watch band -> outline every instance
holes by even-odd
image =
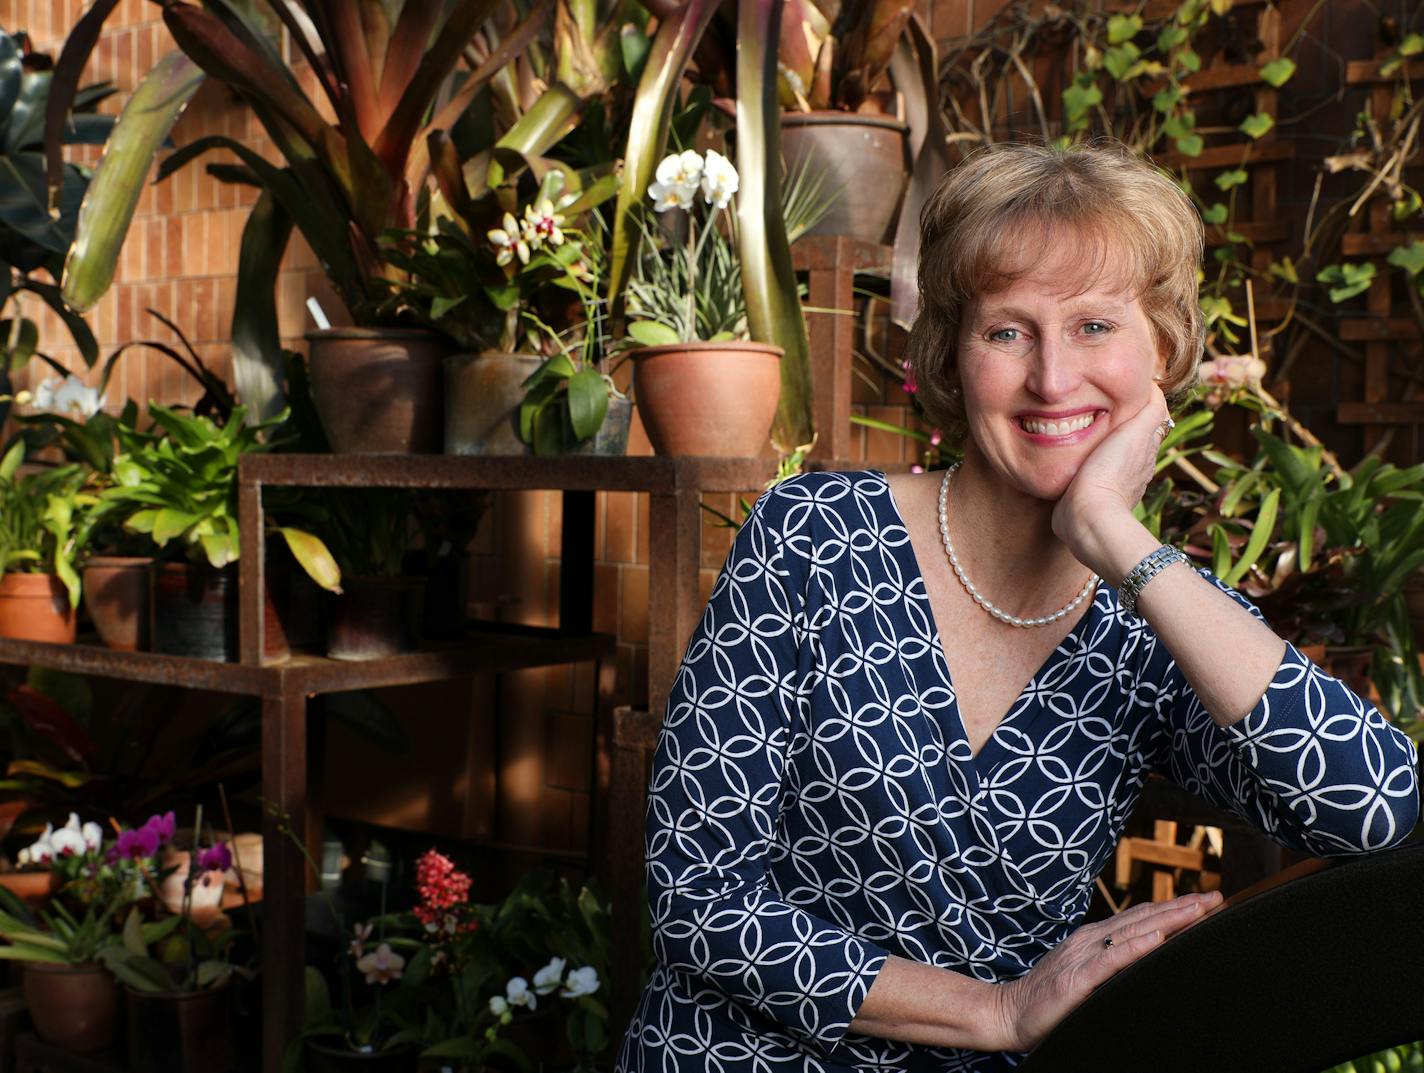
[[[1178,562],[1189,562],[1187,556],[1177,549],[1164,544],[1147,555],[1129,571],[1118,589],[1118,596],[1123,610],[1129,614],[1136,615],[1136,603],[1142,591],[1149,582],[1163,570]]]

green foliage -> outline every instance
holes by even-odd
[[[1372,261],[1358,264],[1346,263],[1328,265],[1317,272],[1316,281],[1328,284],[1328,294],[1331,302],[1340,303],[1369,289],[1376,275],[1376,266]]]
[[[1389,1048],[1356,1058],[1325,1070],[1324,1073],[1424,1073],[1424,1042],[1415,1042]]]
[[[187,415],[152,402],[148,412],[153,424],[147,433],[123,424],[116,429],[122,450],[114,459],[112,470],[114,484],[101,494],[106,514],[112,511],[130,531],[146,534],[161,549],[174,540],[188,559],[219,569],[239,559],[240,545],[237,497],[237,463],[244,454],[270,450],[275,443],[263,435],[284,422],[286,415],[253,425],[245,422],[245,407],[237,407],[222,426],[204,415]],[[318,584],[331,590],[337,587],[340,574],[325,544],[307,532],[282,533],[301,566]]]
[[[65,586],[72,608],[79,605],[81,585],[77,567],[96,520],[98,499],[91,487],[90,472],[78,464],[44,467],[26,474],[18,472],[26,454],[24,441],[15,441],[0,461],[0,572],[54,573]]]

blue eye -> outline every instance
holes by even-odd
[[[1017,337],[1017,329],[1011,328],[1005,328],[993,331],[989,335],[990,341],[1010,342]]]
[[[1084,332],[1088,334],[1098,335],[1105,334],[1111,331],[1111,326],[1105,322],[1099,321],[1091,321],[1084,324]]]

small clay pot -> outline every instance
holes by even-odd
[[[891,117],[834,111],[819,111],[810,113],[786,112],[781,115],[782,152],[789,168],[799,167],[804,159],[813,174],[829,176],[841,186],[829,211],[806,233],[816,235],[844,235],[875,244],[893,241],[897,213],[910,176],[909,126]]]
[[[0,873],[0,886],[15,895],[28,906],[33,908],[43,905],[60,887],[59,877],[47,870],[40,871],[23,871]]]
[[[119,990],[108,971],[96,964],[65,965],[31,962],[25,964],[23,990],[27,1006],[38,1033],[45,1041],[70,1051],[85,1053],[100,1050],[110,1045],[115,1037],[119,1013]]]
[[[61,644],[73,644],[77,634],[77,610],[70,605],[68,591],[56,575],[37,573],[7,573],[0,577],[0,637]]]
[[[636,403],[651,444],[658,455],[756,457],[766,445],[779,398],[781,347],[755,342],[728,341],[680,343],[638,348],[628,351],[634,363],[634,387]]]
[[[605,418],[597,433],[586,441],[575,441],[570,428],[565,441],[570,444],[566,453],[573,454],[621,457],[626,455],[629,432],[634,405],[630,399],[610,397]]]
[[[150,557],[95,556],[89,559],[83,571],[83,587],[84,605],[104,646],[127,651],[142,651],[148,648],[148,600]]]
[[[157,892],[160,901],[170,914],[180,915],[183,907],[184,887],[191,865],[191,851],[168,844],[162,848],[160,860],[160,871],[165,873]],[[221,905],[225,888],[225,873],[221,871],[207,871],[194,880],[190,898],[190,911],[193,922],[201,928],[209,928],[221,914]]]

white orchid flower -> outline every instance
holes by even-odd
[[[506,999],[511,1007],[524,1006],[533,1011],[537,1006],[537,999],[535,994],[529,987],[528,981],[521,977],[513,977],[506,983]]]
[[[562,980],[567,959],[555,957],[546,965],[535,973],[533,983],[536,993],[540,995],[547,995],[558,989]]]
[[[105,399],[96,388],[88,387],[76,376],[69,374],[62,382],[52,378],[44,381],[36,387],[31,399],[34,410],[59,414],[83,421],[97,414],[103,407]]]
[[[20,851],[21,863],[39,866],[48,863],[55,855],[55,850],[51,840],[54,832],[51,824],[46,824],[45,829],[37,840],[29,847]]]
[[[490,998],[488,1005],[490,1012],[495,1016],[501,1018],[505,1017],[509,1012],[510,1007],[508,1002],[503,996],[495,995]]]
[[[75,856],[82,856],[87,849],[83,835],[76,822],[75,827],[65,826],[53,832],[50,841],[54,856],[60,857]]]
[[[546,245],[552,248],[562,245],[564,238],[561,226],[565,221],[565,217],[557,211],[552,201],[546,198],[536,206],[532,205],[526,206],[522,228],[522,236],[532,249],[539,249]]]
[[[569,973],[562,994],[565,998],[575,998],[596,993],[599,989],[600,983],[597,971],[593,966],[585,966]]]
[[[94,851],[99,849],[102,843],[102,829],[100,825],[94,822],[88,822],[82,825],[81,833],[88,851]]]
[[[665,212],[671,209],[688,209],[692,204],[698,189],[696,185],[689,187],[674,185],[666,185],[656,182],[649,185],[648,194],[654,201],[654,210],[659,213]]]
[[[528,264],[531,249],[522,234],[518,222],[511,213],[505,211],[502,222],[503,226],[487,232],[487,238],[497,251],[496,262],[500,267],[509,264],[517,255],[522,264]]]
[[[655,171],[655,180],[664,186],[673,185],[685,187],[696,187],[702,176],[704,165],[703,157],[695,151],[690,149],[678,154],[671,154],[660,161]]]
[[[703,194],[707,203],[720,210],[726,208],[732,197],[739,187],[739,177],[735,168],[729,160],[714,150],[708,150],[706,164],[700,180]]]

